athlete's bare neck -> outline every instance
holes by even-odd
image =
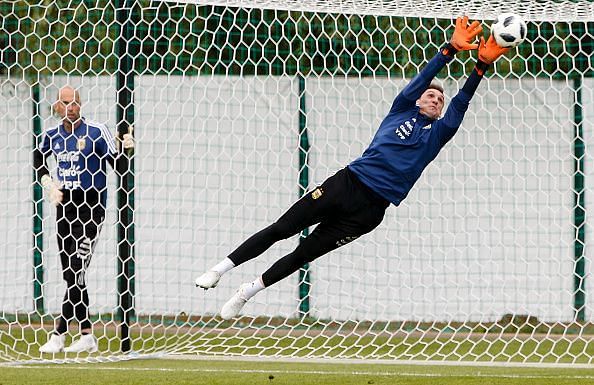
[[[79,119],[73,123],[67,120],[64,120],[63,123],[64,128],[68,133],[72,133],[74,129],[78,128],[82,123],[82,121],[79,117]]]

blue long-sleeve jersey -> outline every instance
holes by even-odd
[[[453,136],[461,124],[475,90],[482,77],[474,70],[465,85],[452,100],[443,117],[435,121],[420,113],[416,102],[428,87],[435,76],[453,58],[439,52],[411,81],[396,97],[388,114],[383,120],[370,145],[361,156],[350,163],[348,167],[362,182],[382,197],[397,206],[407,195],[426,167],[437,155],[441,149]]]
[[[107,163],[113,164],[117,154],[114,136],[103,124],[93,122],[83,118],[81,124],[71,132],[67,132],[62,124],[47,130],[38,151],[44,157],[38,163],[51,154],[55,155],[57,166],[56,176],[63,189],[70,190],[97,190],[100,194],[102,203],[105,204],[106,198],[106,189],[107,177],[106,173]],[[42,173],[47,171],[43,169]]]

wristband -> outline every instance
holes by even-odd
[[[453,58],[458,51],[451,43],[447,43],[441,50],[441,53],[446,56],[452,57]]]
[[[475,69],[480,76],[483,76],[489,68],[490,64],[484,62],[479,59],[478,59],[476,64]]]

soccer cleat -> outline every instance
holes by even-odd
[[[86,352],[93,353],[98,351],[98,345],[96,340],[93,334],[87,334],[81,336],[79,340],[73,343],[68,347],[64,348],[64,352],[71,353],[75,353]]]
[[[221,277],[221,274],[215,271],[208,271],[197,278],[195,281],[196,286],[204,289],[207,290],[207,289],[216,287]]]
[[[45,344],[40,347],[39,351],[42,353],[58,353],[63,351],[65,343],[65,335],[60,335],[52,334],[49,340]]]
[[[240,286],[238,290],[223,306],[221,310],[221,317],[225,320],[229,320],[236,317],[239,313],[248,300],[246,297],[244,290],[252,284],[248,283]]]

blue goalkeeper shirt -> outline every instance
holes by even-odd
[[[46,155],[50,153],[55,156],[57,164],[57,178],[62,185],[62,189],[71,190],[96,190],[101,193],[101,201],[105,205],[107,176],[106,171],[108,162],[113,163],[117,153],[114,136],[105,125],[82,118],[82,123],[71,132],[66,131],[62,124],[47,130],[40,148],[41,153]]]
[[[382,197],[397,206],[407,195],[426,167],[437,155],[441,149],[453,136],[458,130],[480,77],[473,73],[475,85],[470,92],[463,88],[452,100],[443,117],[435,121],[420,113],[416,102],[428,87],[435,76],[453,58],[439,52],[411,81],[396,97],[388,114],[383,120],[370,145],[361,156],[350,163],[348,167],[362,182]]]

